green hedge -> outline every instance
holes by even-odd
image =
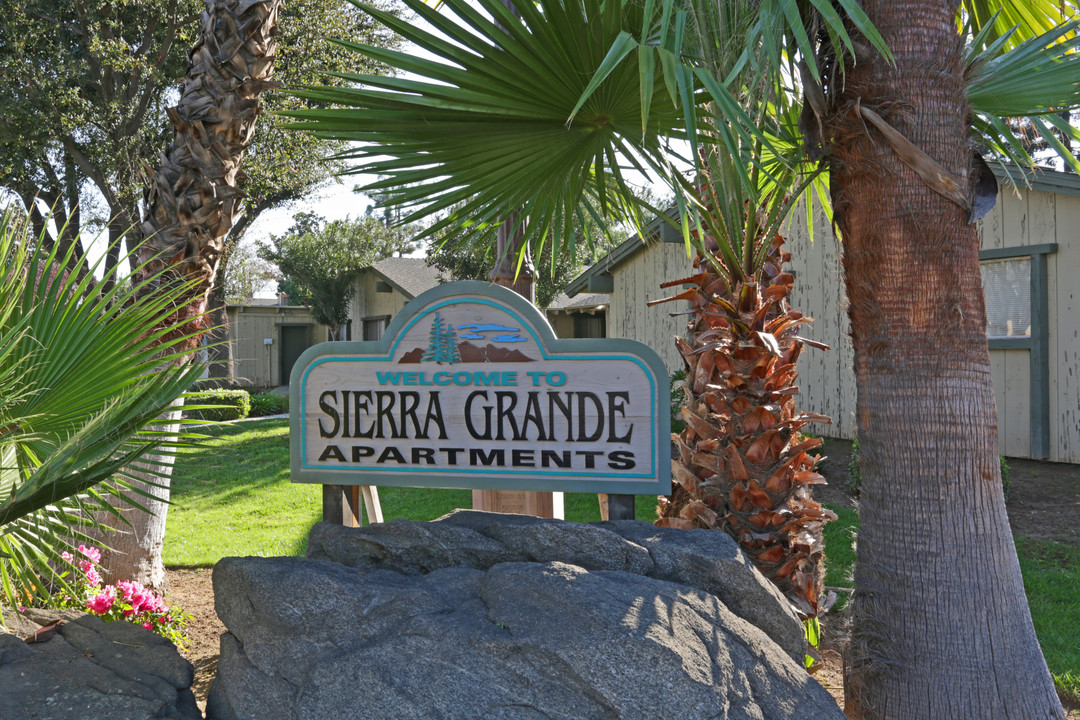
[[[251,399],[251,404],[250,417],[261,417],[289,413],[289,396],[279,393],[270,391],[256,394]]]
[[[207,390],[187,394],[185,402],[186,406],[219,406],[217,407],[206,407],[202,409],[185,409],[187,416],[191,418],[220,422],[244,419],[249,416],[251,409],[251,396],[246,390]]]

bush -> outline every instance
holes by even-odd
[[[686,394],[686,374],[685,370],[679,370],[671,374],[669,381],[671,390],[670,395],[671,431],[676,434],[680,434],[685,427],[685,423],[682,419],[681,410]]]
[[[262,417],[281,414],[289,412],[289,397],[280,393],[269,391],[271,392],[264,392],[254,395],[251,399],[250,417]]]
[[[854,498],[859,497],[862,479],[859,461],[859,450],[858,437],[852,439],[850,460],[848,467],[848,476],[844,486],[848,495]],[[1009,475],[1011,469],[1006,457],[1002,455],[999,458],[1004,498],[1008,500],[1011,494],[1011,483]]]
[[[186,396],[186,404],[197,406],[218,406],[186,410],[187,417],[216,422],[244,419],[249,416],[251,408],[251,398],[248,392],[244,390],[209,390],[191,393]]]

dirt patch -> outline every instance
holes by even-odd
[[[191,615],[191,620],[187,628],[187,634],[190,640],[186,655],[195,668],[195,676],[192,688],[201,709],[205,710],[205,702],[216,671],[220,645],[219,637],[227,630],[216,614],[211,577],[211,568],[175,569],[167,571],[169,587],[166,598],[169,605],[178,605]]]
[[[1014,534],[1035,539],[1080,544],[1080,466],[1010,458],[1012,490],[1007,509]],[[191,641],[187,657],[195,667],[194,691],[201,708],[205,708],[205,700],[216,671],[220,636],[225,630],[214,609],[210,568],[176,569],[168,571],[169,590],[167,600],[182,607],[193,616],[188,631]],[[816,489],[815,495],[824,502],[845,506],[853,504],[844,489],[850,455],[850,442],[827,440],[823,451],[828,458],[821,468],[831,485]],[[824,668],[815,676],[843,706],[843,693],[840,651],[835,638],[826,635],[823,648]],[[1068,720],[1080,720],[1080,708],[1068,711]]]
[[[1080,544],[1080,465],[1046,462],[1015,458],[1008,458],[1010,495],[1006,505],[1010,522],[1014,535],[1033,539],[1075,544]],[[815,487],[815,497],[824,502],[841,506],[850,506],[854,503],[845,491],[851,454],[851,443],[847,441],[827,439],[821,452],[827,457],[818,470],[828,479],[829,485]]]

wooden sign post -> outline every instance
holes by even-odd
[[[656,353],[639,342],[621,339],[558,339],[539,310],[515,293],[487,283],[471,281],[443,284],[412,300],[393,321],[380,341],[323,343],[307,350],[294,365],[291,381],[291,479],[337,487],[324,491],[324,520],[358,525],[360,495],[350,487],[398,486],[606,493],[625,516],[626,495],[670,493],[670,423],[667,372]],[[369,517],[375,495],[368,493]]]

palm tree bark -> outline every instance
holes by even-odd
[[[176,309],[175,319],[187,321],[179,335],[187,349],[197,348],[208,325],[206,311],[225,240],[239,212],[242,193],[237,187],[242,156],[252,139],[259,110],[259,94],[277,85],[272,81],[276,43],[274,37],[281,0],[206,0],[199,36],[189,55],[189,66],[178,105],[167,110],[175,134],[145,192],[146,216],[140,227],[145,240],[138,251],[141,269],[135,282],[162,269],[169,269],[173,276],[196,282],[185,303]],[[154,484],[144,488],[158,499],[137,498],[154,513],[131,513],[132,532],[108,538],[112,551],[104,563],[111,578],[135,578],[158,588],[165,584],[161,553],[165,529],[170,464],[155,466]]]
[[[853,635],[845,660],[846,711],[850,717],[942,720],[966,718],[1064,718],[1034,633],[1002,495],[995,407],[985,329],[986,318],[978,259],[979,237],[963,210],[925,185],[873,128],[857,119],[859,108],[870,108],[957,177],[971,178],[972,164],[960,39],[956,31],[956,4],[910,0],[878,1],[863,4],[896,57],[894,65],[877,56],[849,65],[839,116],[832,118],[831,181],[837,224],[844,238],[844,269],[849,300],[858,397],[856,410],[863,479],[853,613]]]

